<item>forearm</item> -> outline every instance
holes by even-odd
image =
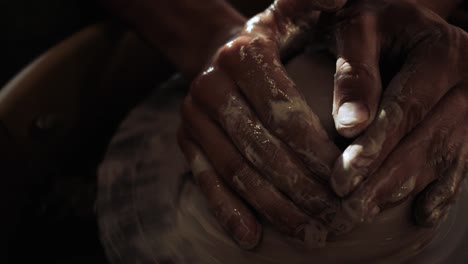
[[[224,0],[206,0],[199,2],[191,0],[103,0],[105,6],[117,16],[133,27],[154,47],[164,53],[173,64],[184,74],[191,77],[199,73],[216,48],[226,41],[235,30],[243,26],[245,19]]]

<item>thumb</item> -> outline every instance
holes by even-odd
[[[336,70],[334,88],[333,111],[335,126],[339,134],[345,137],[351,138],[356,136],[366,129],[373,120],[375,116],[379,102],[381,93],[381,84],[379,68],[379,40],[376,28],[376,23],[374,18],[369,16],[362,16],[357,19],[344,26],[338,27],[335,33],[337,54],[338,59],[336,65]]]

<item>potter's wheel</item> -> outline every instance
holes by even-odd
[[[440,226],[435,235],[428,229],[417,229],[410,223],[409,202],[383,212],[373,225],[362,227],[349,236],[328,242],[326,248],[305,251],[293,246],[268,227],[264,231],[264,238],[259,248],[254,251],[240,250],[217,224],[205,205],[204,199],[192,180],[184,159],[177,146],[175,137],[179,121],[179,108],[187,86],[179,79],[173,79],[155,90],[151,97],[134,109],[123,123],[110,145],[106,157],[101,166],[99,174],[98,212],[102,240],[110,260],[114,263],[309,263],[397,263],[405,262],[418,263],[467,263],[468,253],[464,249],[468,244],[468,213],[460,207],[468,201],[468,195],[463,191],[458,202],[453,208],[447,220]],[[314,55],[312,60],[329,66],[314,70],[316,76],[321,76],[322,82],[332,84],[333,65],[323,57]],[[331,90],[320,100],[325,106],[316,105],[314,111],[330,111]],[[329,122],[325,122],[324,127],[333,127]],[[370,238],[362,239],[367,234],[371,234]],[[293,79],[300,77],[293,74]],[[310,72],[306,77],[311,79]]]

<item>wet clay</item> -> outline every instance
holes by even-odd
[[[251,251],[241,250],[218,224],[206,206],[204,198],[193,181],[183,157],[176,144],[175,135],[180,121],[178,112],[186,85],[178,80],[172,80],[155,90],[152,96],[133,111],[122,124],[112,141],[99,171],[99,185],[97,207],[102,240],[110,261],[115,263],[308,263],[464,263],[468,258],[463,246],[468,244],[467,228],[468,214],[458,206],[468,200],[466,192],[462,192],[459,202],[453,207],[447,220],[437,229],[417,228],[411,221],[411,198],[398,206],[384,211],[376,217],[373,223],[362,225],[350,234],[329,239],[325,248],[317,249],[306,249],[282,236],[266,224],[263,231],[263,239],[259,247]],[[330,135],[335,136],[331,113],[334,64],[329,57],[316,53],[300,56],[289,63],[287,68],[294,80]]]

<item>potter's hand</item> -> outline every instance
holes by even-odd
[[[317,117],[308,106],[283,67],[280,56],[296,45],[303,32],[317,20],[319,10],[332,10],[340,7],[344,1],[315,1],[307,0],[285,1],[279,0],[264,12],[250,19],[238,35],[218,50],[204,72],[193,83],[182,110],[183,122],[179,137],[179,143],[191,165],[194,175],[219,221],[242,247],[253,248],[259,241],[261,227],[244,201],[263,217],[283,233],[306,243],[323,245],[327,231],[321,221],[311,219],[323,218],[333,213],[336,207],[337,200],[325,182],[339,151],[322,128]]]
[[[342,216],[353,224],[371,219],[385,206],[398,202],[412,194],[420,193],[415,205],[415,214],[417,222],[422,225],[433,225],[443,218],[458,192],[462,180],[468,171],[468,63],[468,36],[466,32],[449,24],[436,14],[418,5],[404,1],[358,1],[336,14],[338,21],[336,37],[338,59],[335,91],[344,100],[366,102],[372,118],[375,114],[375,119],[365,131],[340,156],[333,169],[331,181],[333,188],[338,195],[344,197]],[[384,91],[378,109],[377,104],[380,93],[379,65],[394,65],[380,72],[393,72],[392,76],[383,76]],[[335,224],[340,231],[347,231],[352,226],[345,222]],[[357,91],[365,91],[369,97],[359,98]]]

